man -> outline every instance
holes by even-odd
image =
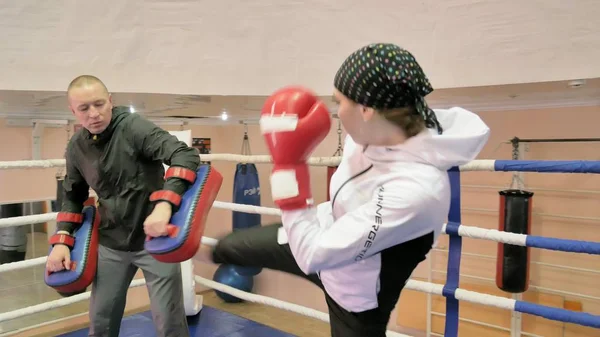
[[[117,337],[125,307],[127,290],[138,268],[142,269],[149,291],[153,319],[159,336],[185,337],[189,335],[183,303],[183,295],[180,265],[159,262],[143,249],[146,235],[154,237],[167,235],[167,226],[175,205],[165,200],[150,202],[150,194],[160,190],[172,191],[181,197],[190,185],[186,180],[176,177],[171,177],[165,181],[163,164],[180,167],[196,172],[200,163],[199,153],[164,130],[125,107],[113,107],[112,98],[104,84],[94,76],[84,75],[76,78],[69,85],[67,94],[69,106],[82,128],[68,142],[66,154],[66,174],[63,186],[64,199],[61,211],[66,214],[81,213],[91,187],[98,195],[98,210],[101,221],[99,229],[98,266],[93,284],[90,305],[90,336]],[[56,244],[48,256],[47,269],[53,272],[70,267],[70,250],[66,245]],[[58,233],[71,234],[77,223],[61,220],[57,225]]]

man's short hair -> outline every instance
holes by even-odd
[[[95,84],[100,84],[104,90],[108,93],[108,90],[104,83],[98,78],[96,76],[90,75],[80,75],[71,81],[68,87],[67,92],[68,93],[74,88],[78,88]]]

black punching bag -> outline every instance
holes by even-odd
[[[60,212],[61,208],[62,208],[63,194],[63,186],[64,178],[60,177],[56,177],[56,184],[57,182],[56,189],[56,199],[54,207],[54,212]]]
[[[528,247],[501,243],[498,242],[497,259],[496,284],[498,288],[506,292],[513,293],[522,293],[528,290],[529,276],[530,253]],[[517,190],[505,190],[499,192],[500,198],[499,230],[510,233],[529,235],[531,227],[532,192]]]
[[[25,260],[27,245],[27,237],[26,226],[12,226],[14,227],[0,228],[0,264],[17,262]],[[10,204],[0,205],[0,218],[10,218],[23,216],[23,203]]]

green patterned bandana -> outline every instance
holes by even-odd
[[[427,128],[436,128],[439,134],[443,133],[442,128],[433,112],[428,106],[424,97],[433,91],[431,84],[421,68],[411,53],[393,44],[378,43],[365,46],[350,55],[344,62],[335,76],[334,85],[339,91],[352,100],[366,107],[382,110],[414,106],[418,113],[423,116]]]

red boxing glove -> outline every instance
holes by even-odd
[[[307,160],[316,147],[327,135],[331,127],[331,119],[327,106],[313,93],[304,87],[287,87],[277,91],[266,100],[261,113],[260,127],[271,154],[274,165],[270,179],[272,196],[279,208],[283,210],[291,210],[305,208],[313,204]]]

